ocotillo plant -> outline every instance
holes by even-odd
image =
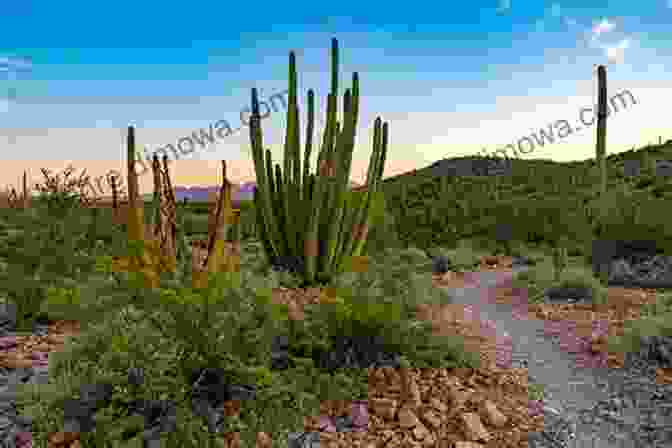
[[[192,284],[193,288],[204,288],[207,284],[207,277],[209,273],[224,272],[239,272],[240,254],[226,254],[226,237],[229,229],[234,223],[234,212],[231,199],[232,188],[231,184],[226,177],[226,162],[222,160],[223,181],[212,210],[212,215],[214,220],[214,224],[209,233],[206,258],[201,266],[196,266],[192,275]],[[233,245],[235,246],[240,242],[236,240]]]
[[[310,158],[314,125],[314,92],[308,91],[308,119],[304,161],[302,163],[297,95],[297,81],[295,53],[289,52],[289,85],[286,135],[284,149],[284,168],[276,164],[274,174],[270,150],[264,151],[257,90],[252,88],[252,111],[249,128],[257,185],[255,205],[259,206],[259,232],[270,262],[291,260],[306,284],[325,283],[345,268],[345,262],[360,262],[371,216],[371,205],[379,196],[379,183],[383,172],[388,136],[388,123],[383,124],[379,117],[375,121],[373,150],[369,165],[366,190],[362,192],[349,192],[350,175],[359,108],[359,75],[354,72],[352,89],[345,90],[343,120],[339,123],[337,115],[338,81],[338,42],[332,39],[331,91],[327,100],[327,118],[321,149],[318,155],[314,189],[310,195],[308,184]]]
[[[23,202],[23,209],[28,208],[29,204],[29,200],[27,182],[27,174],[24,170],[23,179],[23,197],[22,195]]]
[[[127,257],[122,257],[115,260],[115,270],[121,271],[140,272],[144,279],[147,287],[154,287],[158,286],[158,276],[145,249],[145,236],[144,213],[143,207],[138,205],[138,191],[139,189],[137,175],[134,168],[135,146],[135,134],[133,126],[129,126],[127,137],[127,164],[128,198],[127,230],[129,245],[131,245],[133,252]]]
[[[129,125],[127,139],[127,165],[128,187],[128,205],[127,228],[129,245],[133,251],[126,257],[115,258],[114,270],[121,271],[140,272],[144,280],[146,286],[152,288],[158,287],[161,272],[175,270],[176,263],[175,258],[162,253],[159,241],[152,238],[152,232],[146,232],[144,220],[144,204],[139,204],[139,191],[138,178],[134,168],[135,146],[135,135],[134,128]]]
[[[110,182],[112,193],[112,200],[113,214],[117,215],[118,211],[118,195],[116,182],[116,178],[113,176],[110,177]]]
[[[150,226],[150,232],[152,235],[152,239],[158,242],[161,254],[163,256],[170,260],[175,260],[176,254],[175,240],[176,234],[176,207],[167,166],[167,157],[164,153],[164,170],[162,171],[157,155],[154,154],[152,166],[154,177],[154,189],[153,200],[151,205]],[[166,270],[174,271],[174,266]]]
[[[18,208],[20,202],[15,188],[13,187],[12,187],[9,198],[10,206],[13,208]]]

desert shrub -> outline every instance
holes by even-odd
[[[526,290],[529,303],[538,303],[544,299],[544,292],[553,282],[553,271],[547,266],[534,266],[516,275],[513,280],[512,287]]]
[[[402,242],[398,234],[396,219],[391,213],[385,211],[385,216],[382,222],[372,225],[368,234],[367,251],[369,255],[373,255],[381,253],[387,248],[402,248]]]
[[[285,419],[292,414],[290,403],[303,400],[296,381],[300,373],[277,375],[265,367],[270,364],[271,339],[286,319],[286,313],[268,301],[265,294],[270,292],[263,277],[254,279],[245,273],[240,288],[227,286],[217,281],[208,283],[213,286],[200,291],[176,288],[165,288],[155,291],[143,291],[142,297],[115,298],[119,310],[89,324],[85,334],[68,342],[50,364],[51,383],[22,389],[18,400],[20,409],[40,421],[33,430],[43,437],[60,429],[64,401],[76,395],[80,385],[101,382],[114,385],[114,393],[110,403],[96,413],[97,428],[107,432],[113,426],[116,441],[119,434],[137,432],[125,414],[126,405],[138,398],[155,398],[161,392],[162,398],[177,402],[180,425],[174,433],[179,446],[192,446],[193,435],[207,435],[205,421],[191,408],[190,387],[194,371],[204,367],[223,369],[227,383],[257,385],[262,406],[255,401],[247,403],[241,417],[244,428],[254,428],[249,420],[269,422],[283,409]],[[143,366],[147,380],[140,391],[129,391],[127,371],[138,365]],[[299,405],[296,414],[309,415],[315,411]],[[63,290],[51,290],[60,299],[71,294]],[[307,382],[315,387],[315,377]],[[130,288],[126,295],[134,295]],[[319,396],[312,401],[319,403]]]
[[[576,268],[569,268],[562,272],[558,286],[568,288],[589,288],[592,292],[593,302],[599,304],[603,304],[606,302],[608,290],[600,284],[600,281],[593,276],[591,272],[584,269]]]
[[[641,348],[641,338],[655,336],[672,337],[672,311],[667,311],[660,314],[647,316],[636,320],[626,321],[623,335],[610,338],[608,342],[608,350],[614,352],[638,352]]]
[[[655,177],[653,176],[640,176],[635,183],[634,188],[639,189],[643,189],[650,186],[655,184]]]
[[[189,213],[185,216],[184,223],[184,232],[189,235],[194,234],[208,234],[208,226],[209,218],[207,214]]]
[[[65,216],[59,219],[54,218],[50,210],[43,210],[39,206],[12,218],[12,222],[19,230],[4,237],[0,255],[11,261],[4,270],[0,271],[0,288],[5,292],[5,296],[17,307],[17,324],[19,330],[31,329],[33,321],[42,315],[41,308],[48,295],[47,290],[49,286],[61,287],[68,280],[80,281],[93,272],[95,265],[95,256],[91,254],[100,248],[100,244],[88,232],[90,225],[84,217],[89,211],[74,208]]]
[[[416,314],[418,303],[429,304],[448,303],[449,297],[444,290],[433,287],[431,273],[431,260],[426,272],[416,272],[412,266],[399,262],[402,257],[413,256],[413,251],[388,251],[383,262],[372,265],[366,273],[349,273],[339,276],[334,283],[339,300],[336,304],[310,308],[310,321],[332,335],[355,332],[381,337],[390,347],[399,352],[412,364],[433,367],[475,362],[469,355],[465,353],[459,341],[452,338],[437,338],[432,334],[430,322],[418,321]],[[419,259],[421,254],[415,254]]]
[[[472,241],[461,240],[455,249],[451,249],[447,251],[447,255],[454,266],[459,269],[469,270],[477,266],[480,262],[480,257],[487,254],[487,251],[473,247]]]
[[[426,264],[429,260],[427,253],[423,250],[412,246],[407,248],[396,251],[397,256],[399,263],[406,265],[412,268],[417,266]]]

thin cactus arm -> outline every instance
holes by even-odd
[[[265,172],[264,167],[263,140],[260,121],[259,106],[256,88],[252,88],[252,111],[250,119],[250,137],[257,184],[257,188],[260,198],[261,212],[260,216],[261,220],[259,224],[265,227],[265,231],[269,236],[269,241],[272,246],[275,253],[279,253],[278,243],[281,237],[280,230],[277,224],[277,219],[272,210],[272,200],[273,196],[270,187],[270,181]]]
[[[338,166],[336,183],[333,187],[333,201],[330,209],[333,210],[331,217],[328,223],[329,227],[327,239],[327,251],[325,264],[331,267],[335,262],[335,258],[337,253],[338,237],[339,232],[344,209],[346,202],[344,195],[349,183],[349,170],[347,170],[349,155],[354,149],[354,129],[357,125],[351,120],[354,118],[351,108],[349,90],[346,90],[344,98],[344,107],[345,123],[343,131],[340,134],[337,144],[336,155],[337,159],[335,162]]]
[[[294,217],[290,215],[290,203],[294,200],[293,181],[292,176],[294,165],[298,163],[294,158],[294,150],[295,136],[298,130],[297,101],[297,89],[296,60],[294,52],[290,52],[289,59],[289,78],[288,101],[286,134],[284,148],[283,173],[282,198],[286,222],[286,225],[284,229],[286,233],[285,237],[290,248],[290,252],[294,253],[296,249],[296,245],[298,229],[294,226]]]
[[[308,93],[307,104],[308,109],[307,116],[307,124],[303,171],[303,189],[304,187],[303,199],[306,200],[310,198],[309,189],[309,182],[310,158],[312,151],[312,146],[314,130],[315,100],[313,90],[309,89]]]

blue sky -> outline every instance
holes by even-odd
[[[7,168],[30,166],[31,176],[38,178],[40,166],[59,167],[68,162],[97,172],[102,162],[122,165],[122,132],[130,123],[138,127],[138,140],[150,152],[225,119],[233,129],[241,126],[240,110],[250,104],[250,88],[258,87],[266,97],[287,89],[287,53],[296,51],[303,111],[308,87],[316,90],[321,131],[329,79],[329,47],[332,36],[340,41],[342,95],[354,71],[359,72],[362,98],[354,176],[363,173],[370,154],[373,120],[379,115],[390,124],[389,173],[423,167],[442,157],[492,152],[558,120],[577,122],[580,109],[595,103],[595,64],[607,64],[610,95],[627,90],[635,100],[611,116],[607,151],[616,152],[672,136],[662,105],[670,102],[669,86],[672,2],[647,0],[636,2],[560,2],[518,1],[429,2],[416,9],[378,2],[338,3],[341,17],[326,9],[327,4],[235,4],[196,0],[179,5],[149,0],[142,2],[115,1],[111,6],[95,6],[81,1],[53,2],[26,0],[5,5],[0,22],[0,119],[0,139]],[[249,177],[249,135],[243,130],[182,158],[174,167],[183,184],[206,184],[217,180],[218,160],[240,161],[240,178]],[[567,160],[584,159],[593,155],[594,129],[586,129],[523,156]],[[285,127],[284,110],[277,110],[264,120],[265,140],[279,158]]]

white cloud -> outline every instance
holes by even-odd
[[[609,47],[605,47],[607,58],[610,63],[623,63],[625,55],[625,50],[630,47],[630,39],[627,38],[620,41],[617,45]]]
[[[602,19],[599,23],[594,24],[592,31],[594,39],[598,39],[601,34],[611,32],[615,27],[615,23],[610,22],[606,19]]]

